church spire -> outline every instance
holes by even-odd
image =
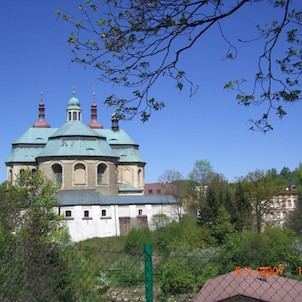
[[[102,124],[98,122],[97,117],[97,106],[95,100],[95,92],[93,92],[93,101],[91,105],[91,120],[88,125],[90,128],[94,128],[101,129],[103,128]]]
[[[45,105],[43,101],[43,91],[41,91],[40,96],[41,94],[41,99],[39,105],[39,118],[37,122],[33,124],[33,126],[31,127],[38,128],[50,128],[50,125],[46,122],[45,117]]]

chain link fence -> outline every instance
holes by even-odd
[[[52,243],[38,242],[29,246],[15,242],[2,242],[0,253],[0,301],[32,301],[50,302],[55,301],[88,301],[129,302],[134,301],[163,302],[240,301],[302,301],[302,282],[300,282],[301,268],[298,263],[290,260],[268,260],[257,265],[251,262],[248,266],[250,259],[245,259],[245,262],[237,263],[236,258],[227,263],[224,256],[218,248],[199,249],[165,253],[153,251],[151,245],[145,245],[145,249],[140,252],[130,253],[118,248],[111,250],[104,248],[86,247],[75,245],[60,246]]]

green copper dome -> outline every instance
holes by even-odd
[[[68,105],[68,110],[71,109],[81,109],[80,104],[80,103],[79,99],[78,99],[74,97],[73,97],[69,100]]]

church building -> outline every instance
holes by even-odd
[[[144,183],[145,163],[140,153],[138,144],[120,127],[117,118],[113,114],[111,128],[105,129],[97,118],[97,106],[94,100],[91,105],[91,119],[87,126],[82,120],[82,111],[80,103],[73,91],[73,97],[69,100],[66,112],[66,122],[59,128],[52,128],[45,118],[45,106],[41,93],[41,100],[39,104],[39,116],[38,121],[14,142],[8,159],[6,162],[8,182],[14,183],[18,177],[22,178],[22,173],[27,169],[34,171],[39,169],[60,188],[55,195],[58,214],[64,215],[72,240],[79,241],[95,237],[105,237],[125,235],[133,228],[147,226],[154,229],[154,218],[164,215],[171,220],[177,220],[179,210],[175,200],[171,196],[159,195],[144,195]]]

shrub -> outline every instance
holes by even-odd
[[[162,276],[162,289],[165,293],[176,294],[184,293],[191,290],[193,288],[195,281],[194,277],[189,268],[183,260],[177,259],[169,259],[165,265],[163,269]]]
[[[143,253],[144,249],[144,244],[147,243],[153,244],[155,240],[154,241],[154,236],[153,232],[149,230],[149,228],[145,227],[147,228],[136,229],[132,229],[126,237],[124,243],[124,250],[125,252],[130,254],[137,253]]]

